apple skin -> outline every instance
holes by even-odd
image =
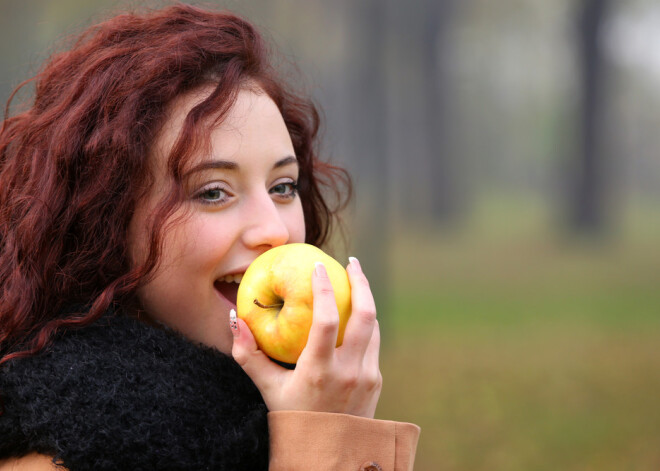
[[[336,346],[341,346],[346,325],[351,313],[351,290],[346,269],[334,259],[315,246],[302,243],[293,243],[272,248],[259,256],[252,262],[246,271],[239,286],[237,297],[237,316],[247,323],[260,349],[271,358],[286,363],[295,364],[306,345],[312,322],[313,312],[312,275],[316,262],[323,262],[333,288],[339,315],[339,326]]]

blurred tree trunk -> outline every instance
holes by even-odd
[[[400,187],[407,189],[398,198],[403,220],[442,223],[452,223],[460,216],[463,204],[464,189],[460,163],[456,157],[456,126],[454,96],[456,90],[452,68],[453,32],[457,9],[461,5],[455,0],[416,0],[408,2],[389,0],[389,14],[387,26],[389,38],[388,77],[390,84],[388,101],[393,104],[391,112],[391,126],[389,139],[391,146],[398,154],[394,155],[391,164]]]
[[[430,190],[430,212],[434,222],[444,224],[454,224],[460,216],[464,198],[460,167],[456,157],[455,140],[455,107],[452,98],[455,88],[452,78],[451,64],[452,46],[452,30],[456,15],[456,0],[423,0],[421,11],[423,15],[421,32],[422,68],[425,120],[426,156],[428,160],[429,172],[427,178]]]
[[[575,231],[587,233],[600,233],[605,229],[607,213],[606,175],[607,161],[603,144],[605,135],[606,113],[604,90],[606,75],[606,66],[600,39],[600,34],[608,13],[609,0],[584,0],[578,11],[579,41],[581,111],[581,129],[574,194],[572,206],[572,224]]]

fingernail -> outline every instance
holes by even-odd
[[[349,257],[349,261],[351,265],[355,267],[358,271],[361,271],[361,267],[360,263],[357,258],[353,257]]]
[[[229,322],[232,333],[234,337],[238,337],[240,334],[239,327],[237,321],[237,315],[235,310],[231,308],[229,315]]]
[[[327,273],[324,264],[321,262],[315,262],[315,274],[319,277],[327,277]]]

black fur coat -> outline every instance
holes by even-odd
[[[0,417],[0,459],[36,451],[56,457],[57,462],[72,470],[265,470],[268,466],[268,438],[266,408],[255,386],[231,358],[215,350],[193,344],[177,334],[148,326],[126,316],[116,314],[105,316],[91,326],[61,334],[51,346],[36,356],[9,362],[0,369],[0,392],[5,412]]]

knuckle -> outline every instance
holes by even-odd
[[[329,283],[326,285],[322,286],[319,290],[319,294],[322,296],[334,296],[334,291],[331,285]]]
[[[378,369],[375,373],[366,375],[365,378],[365,385],[368,392],[380,390],[382,388],[383,380],[382,375]]]
[[[376,309],[374,303],[359,299],[353,302],[352,309],[352,314],[357,316],[362,320],[367,322],[374,323],[376,319]]]
[[[244,367],[248,362],[248,356],[244,351],[235,349],[232,351],[232,355],[234,359],[239,366]]]
[[[357,389],[360,382],[360,376],[359,372],[350,370],[343,373],[340,382],[341,386],[346,390],[352,390]]]
[[[356,313],[359,317],[359,318],[368,323],[375,323],[377,315],[375,307],[357,307]]]
[[[320,333],[325,334],[332,334],[338,328],[339,320],[335,316],[331,318],[327,318],[321,319],[317,321],[317,328]]]
[[[325,373],[321,371],[316,371],[307,376],[307,381],[309,385],[316,389],[321,390],[325,389],[327,382],[327,377]]]

